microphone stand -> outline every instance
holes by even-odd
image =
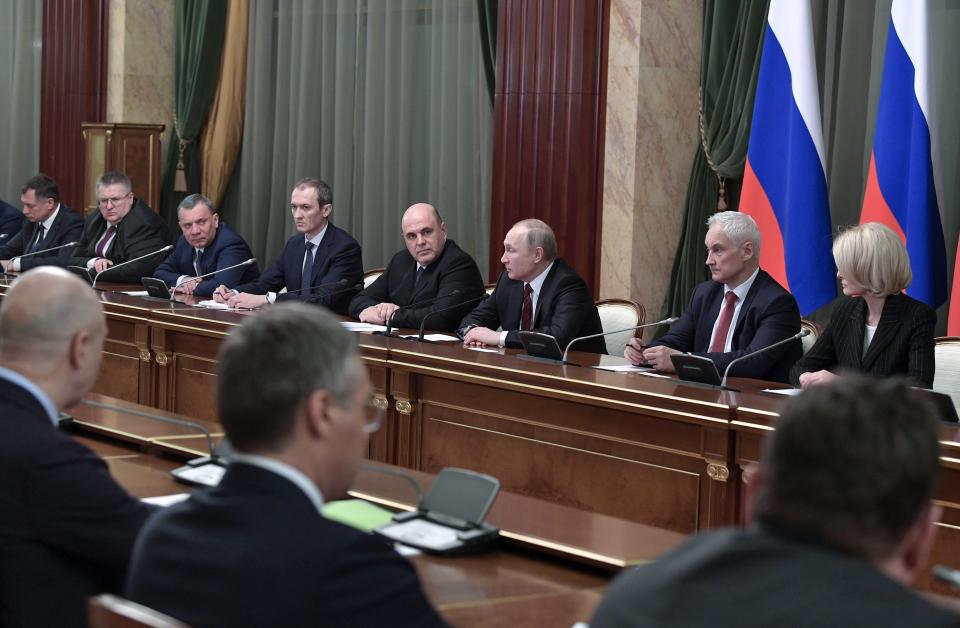
[[[567,359],[570,349],[573,345],[581,341],[625,332],[632,331],[665,324],[672,324],[679,320],[679,317],[671,317],[656,322],[615,330],[580,337],[572,339],[567,345],[563,355],[561,363],[565,365],[569,363]]]

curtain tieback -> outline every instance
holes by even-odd
[[[698,115],[699,131],[701,140],[701,144],[708,166],[714,173],[718,180],[719,189],[718,192],[717,211],[725,211],[728,207],[726,199],[725,178],[720,173],[710,154],[706,137],[702,101],[702,88],[698,88],[697,97]]]
[[[178,160],[176,168],[174,186],[174,191],[179,192],[187,192],[188,190],[185,174],[184,154],[187,145],[193,142],[193,139],[183,138],[177,117],[174,115],[174,125],[178,140]]]

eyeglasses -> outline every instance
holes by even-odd
[[[131,196],[132,192],[119,197],[106,198],[102,198],[98,199],[99,205],[103,207],[107,207],[111,205],[118,205],[122,201]]]
[[[386,400],[382,398],[371,397],[366,405],[366,414],[365,412],[366,421],[364,427],[365,432],[371,434],[379,430],[382,424],[386,408]]]

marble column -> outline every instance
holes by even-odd
[[[689,172],[698,136],[696,98],[700,65],[702,5],[699,0],[612,0],[609,48],[606,117],[600,298],[630,298],[640,302],[647,310],[647,321],[656,319],[665,296],[683,216],[683,205]]]

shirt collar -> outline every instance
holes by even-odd
[[[40,224],[43,226],[45,234],[48,233],[51,227],[57,216],[60,209],[60,204],[58,203],[56,207],[52,213]]]
[[[555,262],[553,260],[539,275],[529,282],[528,282],[535,294],[539,295],[546,278]]]
[[[724,285],[724,296],[726,296],[727,292],[733,291],[737,296],[738,302],[742,303],[744,300],[759,273],[759,266],[750,276],[749,278],[736,287],[731,289],[728,285]]]
[[[320,232],[314,237],[309,239],[305,237],[305,242],[309,242],[313,243],[315,248],[319,248],[320,243],[322,240],[329,226],[329,221]]]
[[[38,386],[33,382],[21,374],[10,369],[0,366],[0,378],[5,380],[24,389],[33,395],[44,409],[53,425],[58,427],[58,420],[59,416],[55,406],[47,394]]]
[[[277,459],[259,455],[235,452],[231,456],[231,464],[238,463],[244,463],[271,472],[288,480],[299,488],[315,507],[318,513],[322,515],[322,510],[324,502],[323,497],[318,487],[304,473],[292,466]]]

